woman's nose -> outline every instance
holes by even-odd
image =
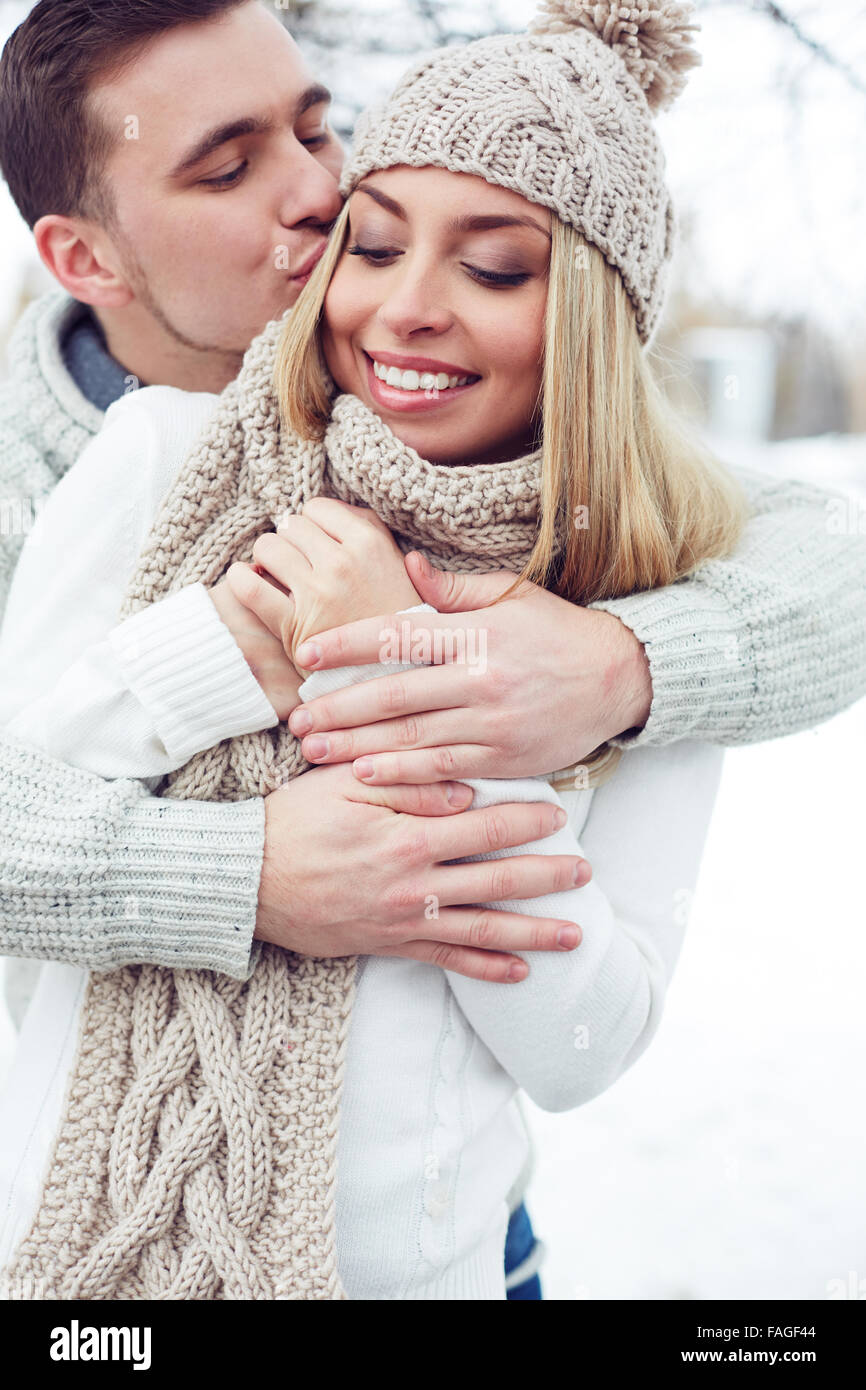
[[[390,277],[386,295],[378,311],[379,320],[397,338],[408,338],[420,332],[443,333],[453,324],[453,318],[441,285],[435,284],[433,275],[407,267],[395,270]]]

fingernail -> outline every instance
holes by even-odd
[[[303,736],[311,730],[313,722],[312,717],[308,711],[304,709],[300,709],[293,712],[290,718],[289,725],[293,733],[299,736]]]
[[[315,736],[309,740],[304,751],[308,760],[314,760],[328,755],[329,748],[329,740],[321,736]]]
[[[415,551],[418,558],[418,565],[425,577],[429,577],[432,573],[432,569],[430,564],[426,557],[419,551]]]
[[[468,806],[473,798],[473,794],[472,789],[461,784],[457,784],[450,787],[447,793],[447,799],[450,804],[454,806]]]
[[[580,885],[584,875],[584,871],[585,861],[579,860],[575,868],[574,875],[574,881],[575,885]]]
[[[318,644],[313,642],[303,642],[296,651],[296,658],[299,665],[306,669],[311,669],[317,665],[321,659],[321,650]]]
[[[576,927],[572,926],[561,928],[557,933],[557,945],[564,949],[572,949],[578,944],[578,933]]]
[[[355,773],[361,780],[370,777],[374,771],[374,764],[370,758],[362,758],[353,763],[353,769]]]
[[[567,814],[563,808],[559,808],[555,811],[554,818],[554,823],[557,828],[564,826],[568,818]]]
[[[509,968],[507,977],[509,981],[518,981],[524,978],[527,973],[528,968],[524,962],[514,962]]]

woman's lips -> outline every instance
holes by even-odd
[[[374,374],[373,359],[364,352],[368,386],[371,395],[377,404],[388,410],[404,413],[416,413],[438,409],[461,396],[478,384],[477,380],[461,386],[438,389],[407,391],[388,385]]]

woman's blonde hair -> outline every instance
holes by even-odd
[[[519,577],[496,602],[501,602],[528,579],[580,605],[666,586],[691,573],[700,562],[728,554],[735,547],[748,514],[747,500],[734,476],[684,427],[663,393],[636,330],[634,312],[618,270],[575,229],[554,215],[544,336],[542,381],[537,411],[543,460],[539,530],[535,545]],[[329,244],[287,321],[277,356],[274,381],[284,427],[306,438],[321,438],[331,415],[332,390],[319,334],[326,291],[345,246],[348,222],[348,201],[335,224]],[[611,775],[623,751],[605,744],[554,781],[559,789],[597,786]]]

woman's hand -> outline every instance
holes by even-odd
[[[235,563],[227,573],[227,583],[238,601],[277,638],[297,668],[296,652],[299,644],[326,628],[372,616],[381,611],[413,607],[421,601],[406,572],[403,556],[386,525],[372,510],[325,498],[316,498],[305,504],[301,513],[284,517],[276,531],[259,536],[253,551],[255,567]]]
[[[283,644],[251,610],[238,601],[227,581],[223,580],[208,592],[220,617],[230,631],[264,693],[282,722],[299,702],[298,692],[301,680],[294,666],[284,651]]]
[[[307,670],[371,663],[381,659],[382,628],[396,626],[410,651],[429,649],[436,664],[392,674],[323,695],[294,711],[288,722],[309,761],[322,764],[354,760],[356,775],[371,784],[424,783],[446,778],[517,777],[559,770],[580,761],[602,743],[646,723],[653,693],[645,648],[618,617],[578,606],[528,582],[513,599],[488,607],[516,578],[508,571],[478,575],[433,571],[416,551],[405,558],[417,593],[439,611],[397,618],[395,611],[320,635],[299,656]]]

